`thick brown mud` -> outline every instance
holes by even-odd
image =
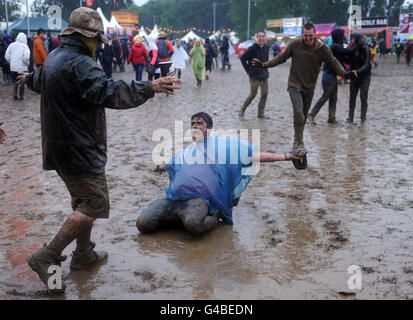
[[[163,196],[168,183],[168,176],[151,173],[152,151],[158,143],[152,141],[153,131],[160,128],[173,129],[175,120],[183,121],[187,129],[192,114],[202,110],[214,115],[215,128],[261,129],[261,151],[287,152],[293,141],[292,110],[287,91],[288,63],[271,70],[270,91],[267,106],[267,114],[271,120],[256,120],[258,99],[248,108],[245,120],[238,120],[238,111],[249,91],[248,80],[237,58],[232,57],[233,69],[229,72],[213,71],[212,78],[198,90],[190,68],[184,70],[182,88],[172,97],[158,96],[138,108],[125,111],[107,110],[109,147],[107,173],[111,199],[111,219],[97,221],[92,236],[99,250],[108,250],[109,260],[104,266],[87,272],[71,273],[68,262],[63,263],[63,276],[68,288],[63,297],[45,296],[45,287],[24,262],[29,254],[51,240],[71,211],[69,195],[63,183],[55,173],[42,171],[39,111],[40,96],[27,91],[24,102],[13,101],[10,87],[0,86],[0,121],[7,133],[7,142],[0,146],[0,299],[413,299],[413,293],[413,173],[411,169],[413,164],[413,68],[407,69],[404,64],[397,65],[394,58],[379,60],[379,67],[373,70],[369,102],[368,120],[363,126],[359,120],[360,105],[358,100],[355,124],[346,124],[349,94],[349,85],[340,85],[336,126],[327,124],[327,105],[316,119],[318,126],[306,126],[305,143],[308,150],[309,169],[304,172],[296,171],[290,163],[264,164],[234,211],[235,226],[221,226],[202,237],[194,237],[181,230],[167,230],[151,235],[140,235],[135,226],[136,215],[151,201]],[[362,290],[349,290],[347,268],[356,264],[362,268]],[[130,80],[134,75],[129,65],[127,73],[114,73],[114,79]],[[70,262],[73,244],[64,251]],[[321,96],[321,89],[318,85],[314,100]]]

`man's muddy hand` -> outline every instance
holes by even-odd
[[[264,68],[263,63],[264,62],[262,62],[257,58],[253,58],[252,61],[252,65],[259,68]]]
[[[345,77],[346,79],[355,80],[358,76],[358,74],[356,70],[354,70],[346,72]]]
[[[167,77],[160,78],[156,80],[152,81],[152,84],[151,82],[153,92],[158,93],[166,93],[170,95],[174,95],[173,90],[178,89],[180,89],[180,87],[174,84],[181,83],[181,81],[171,76],[167,76]]]
[[[23,72],[19,72],[17,78],[17,84],[21,86],[23,86],[25,84],[26,80],[26,77],[31,73]]]

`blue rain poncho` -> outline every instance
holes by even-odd
[[[231,138],[210,137],[202,142],[183,150],[171,159],[170,163],[166,164],[165,168],[169,175],[170,179],[170,187],[166,189],[166,195],[169,200],[185,200],[200,197],[206,202],[209,208],[209,213],[213,214],[218,211],[222,221],[229,224],[233,224],[232,215],[232,208],[237,205],[243,193],[254,176],[254,166],[252,162],[252,154],[256,151],[256,147],[247,142]]]

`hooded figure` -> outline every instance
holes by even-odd
[[[329,100],[329,110],[328,123],[332,124],[336,123],[336,110],[338,90],[337,74],[331,67],[324,63],[323,68],[322,84],[323,90],[323,94],[319,100],[315,104],[309,113],[308,120],[311,124],[315,125],[315,118],[322,107]],[[345,43],[345,31],[341,29],[335,29],[332,33],[332,43],[330,47],[335,58],[345,67],[344,64],[350,63],[349,56],[356,48],[344,48],[343,44]]]
[[[0,50],[0,60],[1,66],[3,69],[3,85],[10,85],[12,81],[11,75],[10,66],[9,62],[5,59],[5,54],[8,46],[12,41],[11,42],[12,37],[11,35],[7,35],[4,39],[1,39]]]
[[[25,34],[21,32],[17,37],[16,42],[11,43],[7,49],[5,54],[5,58],[10,64],[10,69],[12,78],[14,93],[14,99],[18,100],[17,92],[19,88],[19,99],[23,101],[24,89],[24,85],[19,87],[17,84],[17,78],[18,72],[27,72],[29,68],[30,62],[30,50],[27,44],[27,39]]]
[[[174,48],[174,52],[172,56],[173,65],[173,69],[178,70],[178,79],[182,78],[181,77],[181,70],[185,69],[186,67],[186,61],[189,60],[189,57],[185,50],[181,45],[181,44],[180,40],[176,40],[176,42]]]
[[[194,75],[197,80],[197,87],[201,87],[203,79],[204,81],[205,79],[205,49],[203,45],[202,44],[201,40],[196,40],[195,44],[190,53],[190,54],[192,58],[192,67]]]
[[[135,38],[135,42],[132,47],[128,58],[128,65],[132,62],[134,69],[136,73],[136,79],[137,81],[141,81],[145,63],[148,61],[148,55],[147,51],[142,43],[142,38]]]

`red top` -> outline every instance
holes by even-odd
[[[136,43],[132,46],[128,59],[128,64],[130,64],[131,60],[133,65],[143,64],[148,61],[148,53],[142,43]]]

